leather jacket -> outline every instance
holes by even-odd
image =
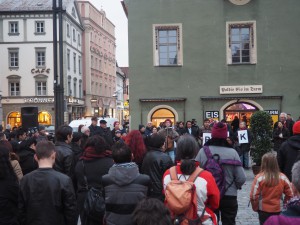
[[[169,155],[165,154],[161,149],[155,148],[150,148],[148,152],[146,154],[143,161],[141,169],[141,173],[149,176],[151,180],[151,186],[149,192],[149,197],[153,197],[162,200],[164,200],[164,195],[162,192],[163,188],[162,179],[164,174],[166,170],[173,166],[173,162]]]
[[[51,168],[40,168],[22,177],[20,184],[19,211],[20,225],[77,225],[77,215],[76,198],[71,179],[65,175],[56,171]]]
[[[56,155],[55,164],[53,168],[57,171],[58,171],[67,175],[72,178],[73,178],[74,170],[75,167],[74,162],[74,154],[72,150],[70,145],[64,142],[59,142],[59,141],[55,143]]]

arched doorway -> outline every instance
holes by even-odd
[[[52,123],[52,118],[51,114],[46,111],[42,111],[40,112],[39,112],[38,116],[38,120],[39,124],[47,125],[51,125]]]
[[[12,129],[13,127],[17,127],[21,126],[22,123],[21,118],[21,113],[17,111],[13,112],[12,112],[8,115],[7,119],[7,123],[11,125]]]
[[[153,125],[157,127],[158,126],[159,126],[162,121],[163,123],[166,119],[170,119],[174,125],[175,119],[175,114],[170,110],[166,108],[160,108],[153,112],[153,114],[151,116],[151,120]]]
[[[236,115],[240,121],[243,121],[247,123],[247,127],[248,126],[250,122],[250,118],[254,112],[259,110],[259,108],[255,106],[255,105],[248,102],[236,102],[231,104],[224,109],[224,117],[225,117],[227,122],[231,123]]]

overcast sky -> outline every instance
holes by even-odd
[[[89,0],[96,8],[100,10],[102,6],[102,8],[106,13],[106,17],[115,25],[116,43],[116,58],[119,66],[122,67],[127,67],[128,65],[128,27],[127,25],[128,21],[121,4],[121,0]]]

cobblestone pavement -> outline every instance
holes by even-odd
[[[250,206],[249,203],[249,198],[251,187],[254,177],[252,170],[253,169],[245,170],[245,171],[247,179],[241,190],[238,191],[238,212],[236,220],[236,224],[239,225],[259,225],[258,214],[252,210],[251,204]]]

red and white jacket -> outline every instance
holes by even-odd
[[[214,178],[210,172],[203,170],[196,179],[194,183],[195,187],[196,187],[197,199],[197,213],[200,217],[202,213],[205,206],[206,206],[205,213],[204,215],[208,216],[212,219],[210,221],[210,219],[204,222],[203,224],[208,225],[210,224],[217,225],[217,219],[215,213],[214,215],[214,210],[219,209],[220,194]],[[165,173],[163,177],[163,182],[164,192],[166,189],[167,184],[171,181],[171,178],[169,168]],[[188,180],[189,176],[189,175],[182,174],[179,163],[176,167],[178,179],[183,181]],[[212,220],[213,223],[209,222]]]
[[[280,206],[280,201],[283,193],[285,196],[284,203],[286,203],[293,195],[292,187],[290,182],[288,178],[282,173],[280,173],[279,178],[280,176],[279,182],[276,186],[268,187],[266,186],[264,173],[259,173],[255,178],[252,184],[250,195],[250,200],[254,211],[262,211],[272,213],[279,212],[281,211]]]

